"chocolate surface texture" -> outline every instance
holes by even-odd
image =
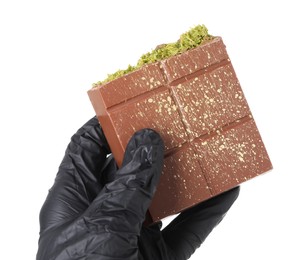
[[[163,171],[155,196],[149,210],[153,221],[157,221],[167,216],[178,213],[200,202],[215,196],[271,169],[272,165],[232,65],[220,36],[196,48],[181,54],[156,63],[144,66],[138,70],[105,84],[92,88],[88,92],[91,101],[118,165],[121,165],[126,145],[133,134],[141,128],[151,128],[157,131],[163,139],[165,144],[165,155]]]

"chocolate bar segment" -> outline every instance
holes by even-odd
[[[133,134],[143,128],[151,128],[157,131],[163,138],[165,145],[165,156],[162,176],[149,211],[152,221],[157,221],[172,214],[178,213],[198,203],[232,188],[271,169],[272,165],[236,75],[221,38],[217,37],[212,40],[200,46],[181,54],[156,63],[144,66],[138,70],[105,84],[97,86],[88,91],[89,96],[117,163],[121,165],[126,145]]]
[[[228,60],[228,55],[226,51],[225,47],[220,37],[215,37],[209,44],[205,44],[200,47],[195,48],[181,54],[162,61],[161,63],[169,83],[181,78],[191,75],[196,72],[201,71],[209,67],[219,63],[224,60]]]
[[[159,220],[167,216],[175,214],[184,209],[212,197],[212,194],[202,168],[198,161],[193,147],[191,144],[187,144],[182,147],[166,157],[164,161],[164,165],[161,178],[157,188],[156,193],[149,210],[151,212],[152,220],[155,221]]]
[[[99,89],[103,98],[104,107],[109,108],[113,106],[126,101],[146,92],[150,91],[166,84],[163,72],[160,68],[160,63],[153,63],[155,64],[145,65],[140,69],[117,79],[113,81],[108,83]]]
[[[236,120],[250,114],[249,108],[233,69],[232,65],[228,61],[222,63],[220,67],[215,67],[213,70],[202,72],[190,79],[171,87],[174,95],[177,99],[185,125],[189,134],[194,138],[215,130]]]
[[[196,153],[197,160],[206,174],[206,179],[209,184],[212,195],[218,194],[226,190],[228,190],[241,183],[257,176],[262,173],[271,169],[271,164],[267,153],[257,128],[255,122],[251,116],[247,116],[229,126],[224,129],[219,130],[212,134],[199,139],[195,139],[193,143]]]
[[[176,104],[170,94],[169,89],[161,87],[159,91],[154,91],[150,93],[145,93],[147,94],[139,97],[142,99],[134,99],[127,103],[123,103],[119,106],[108,110],[108,114],[114,127],[114,131],[118,133],[120,142],[124,145],[123,149],[125,150],[125,146],[133,133],[143,128],[147,125],[161,134],[164,140],[165,148],[166,150],[174,148],[188,141],[188,138]],[[117,162],[121,164],[117,156],[116,158]]]

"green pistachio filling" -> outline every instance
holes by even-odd
[[[128,65],[127,69],[119,70],[112,74],[108,74],[107,78],[92,85],[95,86],[103,84],[118,78],[136,70],[147,64],[153,63],[162,60],[169,58],[169,57],[177,55],[194,48],[200,45],[206,41],[213,39],[212,35],[208,34],[208,29],[203,25],[198,25],[186,32],[181,35],[179,40],[173,43],[164,44],[160,45],[155,49],[147,53],[142,55],[135,66]]]

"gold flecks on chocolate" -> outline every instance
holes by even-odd
[[[271,168],[271,164],[234,71],[221,40],[216,40],[213,45],[209,44],[190,53],[186,53],[155,65],[151,65],[104,86],[99,92],[104,101],[105,111],[101,111],[101,115],[106,113],[111,128],[105,131],[115,132],[122,147],[117,152],[113,151],[114,155],[126,147],[127,142],[136,130],[148,127],[159,132],[164,141],[166,152],[161,180],[149,211],[156,220],[184,209],[233,187],[238,184],[254,177]]]

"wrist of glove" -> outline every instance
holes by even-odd
[[[220,195],[183,212],[168,225],[165,229],[161,230],[160,223],[145,228],[142,224],[160,178],[163,161],[164,143],[157,133],[149,129],[143,129],[134,134],[127,146],[122,166],[118,169],[112,156],[109,156],[110,150],[101,128],[95,116],[85,124],[71,139],[53,185],[40,212],[40,235],[37,260],[98,259],[113,260],[120,259],[188,259],[202,243],[212,230],[223,218],[239,194],[239,187]]]

